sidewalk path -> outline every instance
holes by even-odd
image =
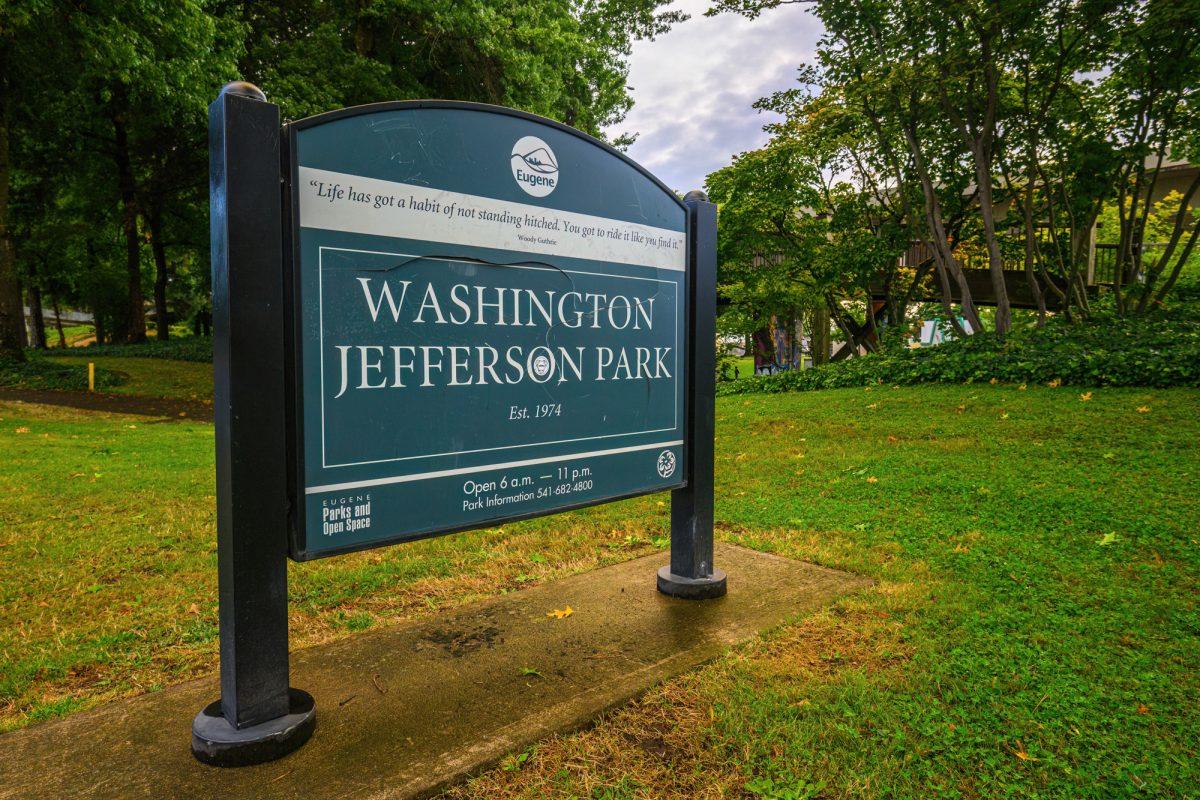
[[[731,545],[718,545],[716,561],[729,575],[729,594],[718,600],[690,601],[667,598],[655,590],[655,572],[668,555],[659,553],[441,613],[428,619],[386,628],[292,653],[292,685],[310,691],[317,703],[317,725],[312,739],[298,751],[274,763],[227,770],[202,765],[189,754],[191,718],[219,693],[215,678],[206,678],[0,736],[0,798],[118,798],[125,800],[252,798],[259,800],[409,800],[428,796],[553,733],[580,728],[603,711],[631,700],[654,684],[710,661],[730,646],[825,606],[839,595],[869,586],[865,578]]]

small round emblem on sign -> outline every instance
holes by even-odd
[[[539,138],[532,136],[524,136],[513,145],[510,161],[513,175],[520,188],[526,193],[536,197],[544,197],[550,194],[557,185],[559,168],[555,154],[548,144]]]
[[[550,373],[551,365],[549,358],[544,355],[540,355],[535,358],[532,367],[533,371],[537,377],[544,377]]]
[[[658,455],[657,464],[657,471],[661,478],[669,478],[674,474],[676,465],[676,458],[673,452],[666,450]]]

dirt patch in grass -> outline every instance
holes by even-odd
[[[822,686],[839,683],[852,674],[881,677],[904,669],[909,652],[901,641],[901,626],[886,613],[868,607],[873,601],[848,599],[828,610],[733,651],[705,669],[655,688],[630,706],[606,715],[586,731],[552,738],[527,751],[509,757],[500,766],[445,794],[446,800],[512,800],[549,797],[648,798],[735,798],[763,796],[747,765],[753,762],[751,732],[727,699],[748,680],[766,693],[788,692],[796,715],[813,705],[806,695]],[[909,593],[911,587],[892,587],[887,592]]]
[[[174,421],[182,419],[205,422],[213,422],[213,409],[211,403],[195,400],[190,400],[93,393],[0,388],[0,400],[64,407],[82,410],[155,417],[165,421]]]

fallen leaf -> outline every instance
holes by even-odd
[[[1001,420],[1002,419],[1008,419],[1009,417],[1009,412],[1005,412],[1000,415]]]
[[[998,384],[998,379],[994,377],[990,379],[989,384],[994,385]]]
[[[192,614],[200,614],[200,609],[197,603],[191,603],[188,608],[188,612]]]
[[[1061,379],[1057,378],[1047,383],[1048,388],[1058,388],[1062,383]]]
[[[1145,714],[1149,712],[1149,707],[1144,704],[1140,703],[1137,708],[1137,713],[1141,714]]]
[[[1026,391],[1027,387],[1027,385],[1025,384],[1021,384],[1018,388],[1019,391]]]
[[[1103,535],[1097,544],[1101,546],[1106,546],[1111,544],[1116,541],[1117,536],[1114,532],[1110,532]]]
[[[570,616],[574,613],[572,608],[568,605],[565,609],[556,609],[546,614],[547,618],[562,619]]]
[[[30,428],[21,426],[15,429],[15,433],[20,434],[28,433]]]
[[[1084,402],[1090,401],[1092,399],[1093,393],[1091,392],[1080,394],[1079,399]]]
[[[868,481],[866,482],[873,484],[878,482],[878,478],[874,476],[869,476],[866,480]]]
[[[1143,414],[1147,413],[1151,410],[1149,406],[1141,406],[1136,409],[1138,413]]]

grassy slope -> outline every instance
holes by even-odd
[[[1200,471],[1200,391],[1100,389],[1083,399],[1077,390],[980,385],[858,389],[719,400],[717,524],[724,539],[869,574],[878,587],[727,656],[711,667],[666,685],[585,733],[556,738],[455,792],[458,796],[730,796],[748,791],[764,797],[1189,797],[1200,782],[1200,645],[1197,475]],[[4,725],[18,725],[112,696],[157,686],[214,667],[216,632],[211,524],[211,428],[191,423],[147,426],[123,417],[101,417],[84,426],[69,412],[0,405],[0,631],[0,695]],[[586,512],[300,566],[292,570],[294,644],[299,646],[493,592],[661,548],[667,510],[659,498],[645,498]]]
[[[56,353],[46,357],[47,361],[79,368],[86,376],[87,362],[94,362],[98,369],[106,369],[124,376],[122,384],[103,390],[115,394],[195,400],[211,400],[213,391],[213,369],[211,364],[176,360],[107,356],[88,356],[84,354],[64,356]]]

